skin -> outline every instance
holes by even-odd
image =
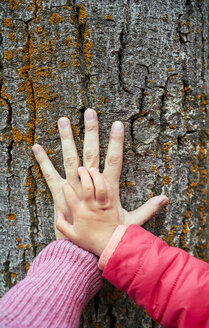
[[[83,199],[81,184],[78,172],[80,165],[80,161],[74,141],[71,125],[68,118],[63,117],[58,120],[58,125],[61,141],[66,179],[62,178],[58,173],[41,145],[35,144],[32,148],[52,195],[54,201],[55,215],[55,219],[57,211],[62,212],[68,222],[72,223],[72,216],[64,196],[63,187],[66,182],[71,185],[81,201]],[[166,196],[157,196],[150,199],[140,207],[134,211],[128,212],[122,208],[119,195],[119,183],[123,158],[124,128],[122,123],[118,121],[113,123],[111,128],[108,149],[103,174],[106,179],[111,185],[117,206],[119,215],[120,224],[128,225],[133,224],[142,225],[154,215],[160,208],[166,204],[168,200]],[[98,121],[96,112],[92,109],[87,109],[84,114],[85,132],[83,155],[83,164],[88,170],[91,168],[99,168],[99,142]],[[56,239],[66,239],[66,237],[55,228]]]
[[[78,170],[82,187],[82,192],[83,198],[81,201],[73,188],[67,183],[63,187],[65,197],[68,207],[72,214],[73,220],[73,224],[67,221],[61,212],[57,212],[57,217],[56,226],[64,235],[74,243],[86,250],[100,256],[107,245],[114,231],[120,223],[118,210],[112,189],[105,177],[96,169],[92,167],[89,171],[84,167],[80,167]]]

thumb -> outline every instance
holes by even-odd
[[[56,227],[66,238],[70,240],[74,243],[76,243],[76,235],[74,230],[74,226],[66,220],[66,219],[63,213],[59,211],[58,211],[56,215]]]
[[[131,212],[131,216],[130,218],[132,222],[128,223],[131,224],[136,224],[140,226],[142,225],[156,214],[157,211],[162,207],[169,201],[167,197],[160,195],[162,196],[158,196],[151,198],[144,204],[136,210]]]

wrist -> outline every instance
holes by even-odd
[[[115,226],[110,227],[110,229],[101,235],[98,240],[98,244],[95,247],[95,251],[92,251],[99,257],[100,257],[104,250],[105,250],[115,231],[118,227],[118,225],[113,225]]]
[[[127,228],[127,226],[123,225],[118,225],[108,242],[106,246],[101,254],[98,264],[100,270],[103,270],[107,263],[109,259],[115,250],[120,241],[124,234]]]

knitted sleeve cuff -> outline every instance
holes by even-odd
[[[119,225],[114,232],[106,247],[103,251],[100,257],[98,264],[100,270],[104,270],[104,268],[106,265],[109,259],[113,253],[121,239],[125,232],[127,228],[127,226],[123,225]]]
[[[101,273],[97,264],[98,258],[90,253],[78,247],[67,240],[60,240],[53,242],[42,250],[36,258],[30,268],[25,279],[24,279],[9,290],[0,301],[0,327],[6,327],[15,328],[19,327],[44,328],[71,327],[78,327],[81,313],[84,307],[91,298],[95,295],[102,285],[102,280]]]

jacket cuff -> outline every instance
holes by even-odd
[[[118,226],[114,232],[106,247],[103,251],[100,257],[98,264],[100,270],[104,270],[105,267],[108,262],[109,259],[115,250],[120,241],[124,234],[127,228],[127,226],[123,225],[118,225]]]

